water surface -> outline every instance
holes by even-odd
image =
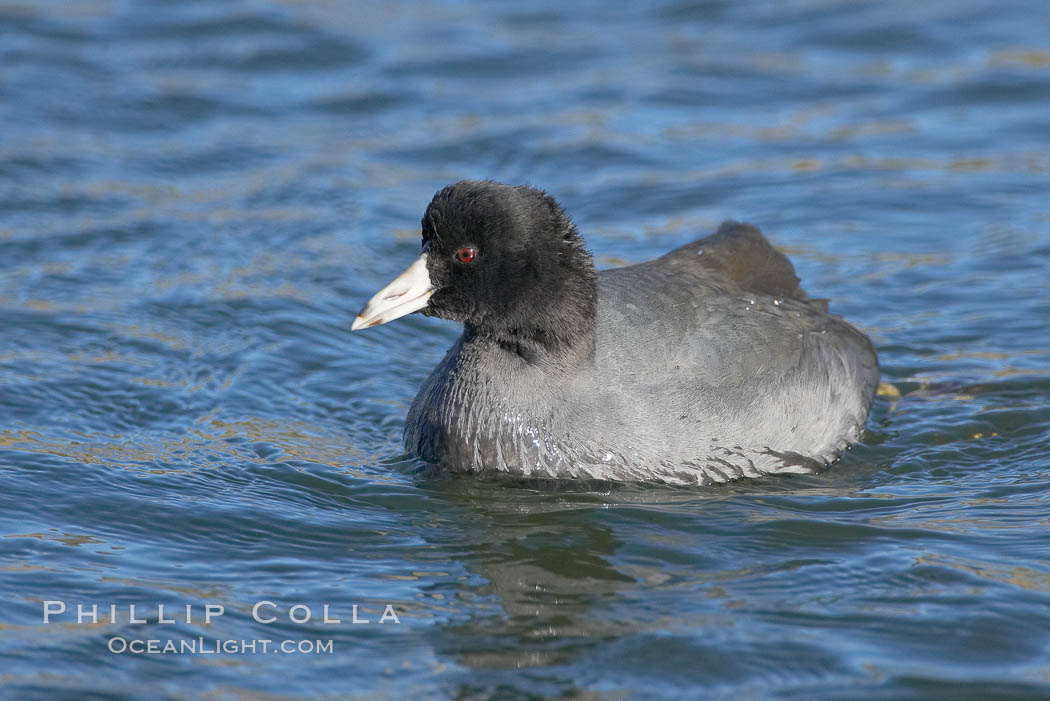
[[[1046,698],[1050,693],[1050,86],[1050,8],[1044,2],[932,2],[464,3],[132,2],[0,2],[0,696],[16,698],[300,698],[357,697]],[[418,220],[435,189],[464,177],[533,183],[555,194],[573,215],[601,267],[646,260],[712,231],[725,217],[752,221],[791,256],[807,288],[874,338],[890,390],[876,402],[865,441],[826,473],[697,489],[585,485],[572,490],[421,476],[399,445],[403,418],[417,388],[458,333],[453,324],[415,317],[351,336],[353,313],[418,252]],[[330,654],[112,654],[112,639],[193,640],[330,640]],[[70,612],[44,626],[42,601],[120,606],[116,622],[78,623]],[[194,608],[193,622],[160,623],[158,604]],[[273,601],[280,619],[264,625],[250,615],[255,602]],[[315,618],[300,626],[287,617],[292,604],[309,605]],[[208,626],[199,619],[207,604],[226,607]],[[136,603],[147,624],[132,624],[127,605]],[[401,623],[377,622],[389,603]],[[319,621],[325,603],[342,624]],[[354,604],[369,625],[350,623]]]

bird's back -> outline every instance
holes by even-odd
[[[703,473],[705,482],[782,471],[812,471],[832,460],[861,433],[878,381],[877,357],[869,340],[850,324],[828,312],[825,300],[811,300],[800,286],[791,263],[753,227],[728,221],[713,235],[645,263],[600,273],[596,351],[591,372],[608,415],[636,445],[662,444],[667,455],[647,457]],[[689,481],[678,467],[671,467],[671,481]]]

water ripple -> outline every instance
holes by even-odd
[[[0,526],[0,695],[22,698],[328,697],[353,691],[374,697],[577,697],[846,698],[1047,698],[1050,588],[1047,501],[1050,497],[1050,314],[1046,104],[1050,83],[1045,4],[984,2],[559,4],[234,2],[126,3],[79,1],[0,6]],[[457,334],[451,325],[419,317],[351,336],[348,325],[359,306],[418,250],[418,216],[437,187],[466,176],[542,185],[567,205],[602,267],[646,260],[696,238],[730,216],[759,224],[792,258],[808,290],[870,333],[879,346],[884,382],[865,440],[825,474],[734,483],[701,491],[636,485],[525,483],[430,475],[401,452],[402,420],[416,389]],[[114,655],[105,648],[112,637],[332,640],[331,655]],[[121,607],[114,621],[40,623],[43,600]],[[159,622],[160,605],[227,608],[218,621]],[[339,611],[341,625],[288,620],[294,603]],[[281,620],[263,625],[250,612],[263,599],[276,602]],[[374,622],[390,603],[403,624]],[[128,604],[141,606],[148,623],[131,623]],[[355,605],[373,624],[349,623]]]

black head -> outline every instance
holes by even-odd
[[[470,332],[488,336],[525,354],[534,343],[550,349],[576,344],[581,334],[593,334],[596,300],[596,278],[592,260],[569,217],[551,195],[529,186],[511,186],[490,181],[462,181],[445,187],[434,196],[422,219],[422,238],[431,283],[435,290],[423,313],[464,323]]]
[[[446,187],[435,195],[422,220],[423,253],[411,266],[375,295],[361,311],[351,328],[356,329],[382,324],[415,311],[464,323],[468,337],[490,341],[529,360],[573,350],[576,357],[589,351],[594,335],[597,299],[596,276],[591,259],[567,214],[550,195],[529,186],[514,187],[490,181],[464,181]]]

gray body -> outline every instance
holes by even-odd
[[[527,359],[465,332],[423,385],[410,410],[404,433],[407,449],[452,471],[502,472],[529,478],[580,478],[651,481],[675,484],[706,484],[772,473],[819,471],[860,437],[878,384],[878,359],[868,338],[844,320],[827,312],[826,301],[807,298],[790,264],[754,227],[728,222],[715,234],[646,263],[599,272],[597,322],[592,344],[575,354]]]

